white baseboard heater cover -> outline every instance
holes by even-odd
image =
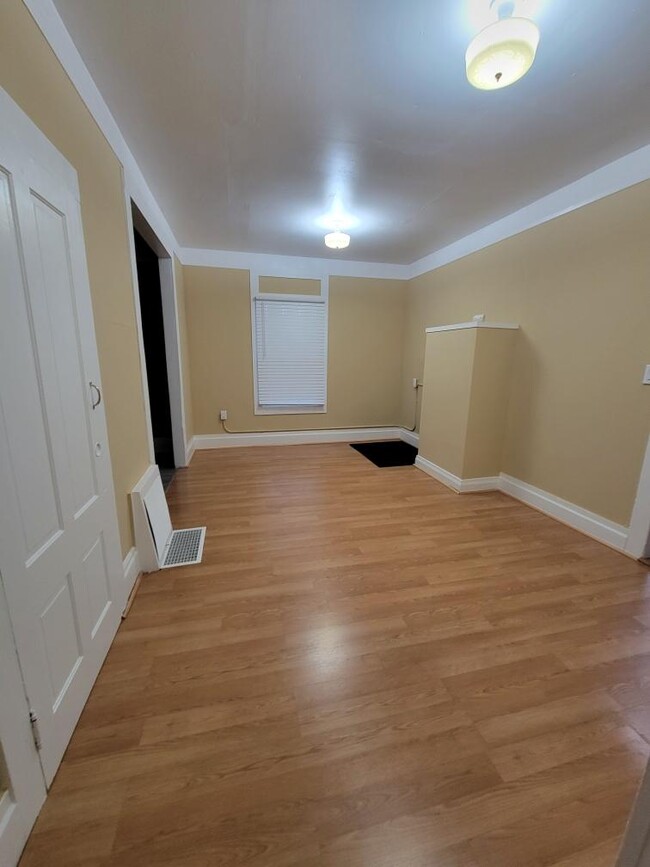
[[[177,566],[196,564],[201,562],[206,527],[173,530],[170,538],[165,548],[161,568],[169,568]]]
[[[136,541],[141,568],[145,572],[151,572],[159,569],[201,563],[206,527],[173,530],[158,467],[152,465],[131,493]]]

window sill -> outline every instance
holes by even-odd
[[[324,414],[327,410],[323,404],[318,406],[289,406],[267,407],[256,407],[254,415],[294,415],[317,414]]]

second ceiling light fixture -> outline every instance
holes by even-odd
[[[499,90],[513,84],[522,78],[533,65],[540,39],[540,31],[536,24],[530,19],[514,15],[515,3],[504,0],[492,0],[490,6],[495,9],[498,15],[498,20],[481,30],[470,43],[466,53],[466,72],[469,82],[475,87],[482,90]],[[325,245],[332,250],[345,250],[350,244],[350,235],[342,231],[342,226],[333,226],[334,230],[324,236]]]

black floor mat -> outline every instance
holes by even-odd
[[[408,466],[414,464],[418,451],[415,447],[400,440],[351,444],[351,446],[378,467],[385,467]]]

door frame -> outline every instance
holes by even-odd
[[[650,435],[647,442],[645,455],[640,475],[625,549],[627,553],[637,559],[650,556]]]
[[[187,467],[186,430],[177,294],[173,254],[168,251],[139,209],[135,198],[135,194],[125,175],[124,180],[125,203],[132,276],[132,285],[140,359],[141,383],[145,413],[150,465],[155,463],[155,457],[147,374],[134,237],[134,229],[138,231],[158,256],[165,341],[174,460],[177,467]]]
[[[0,790],[0,865],[12,865],[17,863],[47,794],[45,781],[32,734],[29,716],[29,708],[16,649],[2,577],[0,574],[0,693],[4,699],[0,702],[0,760],[4,765],[10,786],[4,794]]]

